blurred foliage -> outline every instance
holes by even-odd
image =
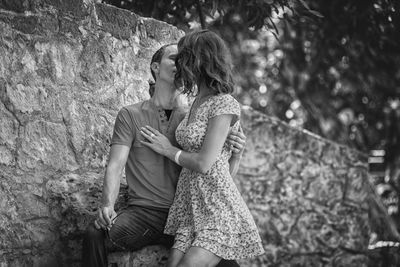
[[[400,194],[400,0],[327,0],[323,1],[311,0],[204,0],[104,0],[104,2],[133,11],[139,15],[165,21],[187,31],[194,28],[209,28],[219,33],[227,42],[232,52],[237,74],[237,98],[244,104],[288,122],[292,126],[304,128],[329,139],[358,149],[367,153],[372,150],[380,149],[385,151],[386,173],[385,180]]]
[[[392,0],[328,0],[324,1],[310,0],[213,0],[104,0],[104,2],[133,11],[142,16],[155,18],[172,24],[186,31],[199,27],[212,29],[220,33],[230,46],[236,65],[238,90],[237,97],[243,103],[272,116],[276,116],[294,126],[302,127],[331,140],[351,146],[365,152],[375,149],[386,149],[386,162],[400,164],[400,37],[400,1]]]
[[[134,11],[140,15],[154,18],[168,22],[186,31],[191,28],[206,27],[218,31],[231,46],[237,68],[238,78],[238,96],[243,103],[287,121],[292,125],[306,128],[329,139],[355,147],[363,151],[379,148],[395,143],[398,145],[399,123],[393,123],[399,117],[395,111],[399,110],[400,52],[399,36],[400,30],[400,2],[392,0],[360,0],[356,1],[332,0],[323,1],[309,0],[253,0],[249,1],[209,0],[164,0],[160,1],[150,0],[135,1],[131,0],[106,0],[107,3]],[[396,156],[388,153],[390,162]]]
[[[249,29],[258,30],[267,25],[272,28],[276,27],[271,20],[271,15],[275,12],[279,12],[279,9],[288,8],[293,9],[294,2],[298,2],[307,7],[307,4],[302,0],[293,1],[289,0],[218,0],[127,0],[104,0],[103,2],[125,9],[131,10],[140,15],[146,17],[150,17],[170,23],[185,31],[187,31],[199,24],[203,28],[211,28],[215,21],[219,21],[224,25],[229,27],[231,20],[239,20],[244,23],[241,26],[242,29]]]

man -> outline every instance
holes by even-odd
[[[151,61],[151,71],[155,82],[151,99],[122,108],[119,112],[115,123],[108,163],[105,174],[103,188],[102,205],[99,209],[98,216],[94,223],[89,226],[84,236],[82,256],[82,266],[107,266],[107,248],[104,241],[108,240],[112,249],[121,250],[138,250],[147,245],[160,244],[171,246],[173,242],[173,237],[163,234],[164,227],[174,196],[175,190],[181,167],[170,160],[158,154],[141,144],[143,138],[140,133],[140,127],[149,125],[166,135],[171,142],[176,145],[175,130],[187,111],[180,102],[180,95],[174,83],[174,78],[176,70],[175,63],[177,48],[173,43],[162,47],[155,53]],[[233,154],[230,163],[236,172],[240,159],[245,137],[242,133],[232,133],[228,138]],[[128,207],[117,213],[113,209],[119,193],[120,179],[124,169],[129,190],[129,196]],[[236,262],[222,260],[218,266],[239,266]]]

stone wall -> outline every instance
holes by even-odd
[[[0,0],[0,266],[79,266],[82,232],[93,216],[101,194],[101,186],[113,123],[119,107],[148,98],[147,87],[150,55],[162,44],[177,40],[183,33],[165,23],[139,17],[132,13],[89,0]],[[262,257],[240,263],[245,266],[365,266],[369,232],[366,200],[368,196],[366,157],[348,148],[332,143],[299,129],[290,128],[285,124],[244,107],[242,121],[248,140],[240,171],[235,179],[258,224],[267,253]],[[112,254],[111,261],[119,266],[147,266],[164,265],[168,251],[160,247],[150,247],[139,252]]]
[[[374,194],[368,188],[367,157],[349,148],[330,142],[304,130],[292,128],[285,123],[248,109],[242,109],[242,124],[247,134],[247,142],[243,160],[236,179],[239,189],[256,219],[267,253],[258,259],[242,262],[243,266],[367,266],[367,259],[366,255],[370,229],[368,222],[368,203],[369,195]]]
[[[176,41],[184,33],[165,23],[139,17],[133,13],[89,0],[0,0],[0,237],[0,266],[70,266],[79,260],[80,234],[92,216],[101,192],[100,184],[104,171],[114,119],[120,107],[148,98],[149,61],[155,50],[163,44]]]

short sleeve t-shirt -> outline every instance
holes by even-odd
[[[162,108],[158,107],[150,100],[145,101],[124,107],[119,111],[115,122],[111,145],[119,144],[129,146],[130,150],[125,169],[126,178],[129,189],[129,204],[159,209],[169,209],[174,197],[175,190],[181,167],[174,162],[143,145],[139,141],[145,141],[144,137],[140,134],[140,128],[144,126],[148,125],[156,129],[165,135],[171,142],[174,146],[178,146],[175,137],[175,131],[178,125],[185,115],[185,110],[181,108],[177,108],[173,109],[170,115],[169,120]]]

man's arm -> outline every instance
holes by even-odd
[[[234,177],[236,175],[239,168],[240,163],[241,159],[241,156],[233,156],[233,154],[229,160],[229,171],[231,175],[231,177]]]
[[[116,215],[114,208],[115,203],[118,197],[120,186],[120,180],[122,176],[125,165],[130,151],[130,146],[115,144],[111,146],[108,164],[107,166],[103,184],[102,203],[101,207],[98,212],[98,217],[94,224],[98,228],[102,228],[104,229],[112,225],[112,220]]]
[[[245,146],[246,141],[246,137],[243,132],[240,126],[238,131],[234,130],[232,130],[227,138],[227,140],[230,145],[230,146],[232,153],[230,160],[229,158],[230,172],[231,176],[234,177],[236,174],[239,168],[240,163]]]

